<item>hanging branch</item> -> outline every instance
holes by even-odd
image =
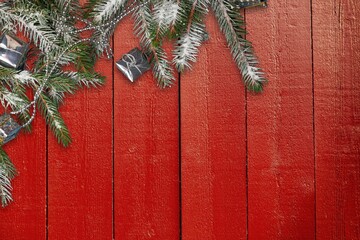
[[[264,74],[261,69],[257,67],[258,61],[256,57],[253,52],[252,44],[245,39],[246,30],[245,32],[245,24],[242,17],[240,13],[231,3],[231,1],[225,0],[212,0],[211,4],[217,20],[220,26],[221,31],[224,33],[234,59],[237,65],[243,76],[243,80],[248,88],[249,89],[256,92],[262,91],[263,86],[266,81]]]
[[[16,175],[16,171],[8,156],[3,150],[4,149],[0,148],[0,196],[2,207],[5,207],[9,202],[13,201],[11,191],[12,190],[11,181],[15,176]]]
[[[149,57],[153,66],[153,73],[155,77],[158,81],[158,85],[163,88],[171,85],[175,79],[173,75],[173,72],[165,52],[162,48],[162,43],[160,39],[157,39],[158,31],[156,27],[154,27],[154,21],[152,18],[149,6],[148,5],[144,5],[139,7],[139,8],[134,14],[135,25],[134,28],[135,33],[140,37],[140,41],[142,46]]]
[[[206,33],[205,28],[203,21],[204,16],[208,13],[208,6],[209,2],[206,0],[197,0],[193,1],[185,0],[181,2],[181,19],[176,23],[181,26],[178,27],[179,30],[183,24],[183,28],[180,33],[180,37],[176,44],[175,48],[173,52],[174,57],[173,62],[179,72],[183,71],[191,68],[191,62],[195,62],[198,54],[198,48],[202,45],[203,37]]]

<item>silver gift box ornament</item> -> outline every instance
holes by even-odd
[[[26,60],[26,55],[28,51],[30,45],[22,41],[16,37],[12,35],[6,34],[2,34],[0,38],[0,65],[10,68],[19,69],[23,67]]]
[[[21,130],[21,126],[8,114],[5,113],[5,114],[0,115],[0,146],[14,139],[20,131]]]
[[[128,52],[127,54],[123,55],[121,59],[115,63],[117,67],[132,83],[136,80],[147,71],[150,69],[150,65],[146,57],[140,49],[136,48],[135,48]]]

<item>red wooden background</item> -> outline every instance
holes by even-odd
[[[270,1],[269,9],[252,9],[245,12],[249,35],[270,81],[263,94],[255,95],[245,91],[239,75],[212,14],[207,18],[207,25],[211,38],[201,49],[198,61],[193,71],[180,75],[174,88],[158,90],[149,72],[135,84],[130,84],[116,69],[112,61],[100,60],[96,69],[108,77],[104,88],[87,90],[67,99],[61,111],[72,133],[73,143],[67,150],[59,146],[40,118],[36,120],[32,136],[23,134],[5,147],[21,174],[14,181],[14,203],[0,211],[0,240],[35,239],[78,239],[157,239],[161,240],[182,239],[215,239],[219,240],[250,239],[360,239],[360,14],[360,2],[353,0]],[[128,18],[119,27],[113,39],[116,60],[137,45],[138,41],[132,34],[132,20]]]

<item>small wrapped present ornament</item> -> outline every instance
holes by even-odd
[[[247,8],[261,6],[266,7],[267,5],[267,0],[235,0],[235,4],[240,8]]]
[[[1,65],[5,67],[17,69],[21,69],[23,67],[26,60],[26,55],[29,48],[29,44],[26,43],[14,36],[6,34],[2,34],[0,38],[0,65]]]
[[[21,130],[21,126],[8,114],[5,113],[0,115],[0,146],[14,139],[20,131]]]
[[[147,71],[150,69],[150,65],[146,57],[142,52],[142,51],[137,48],[135,48],[128,52],[127,54],[123,55],[121,59],[115,63],[117,67],[132,83],[136,80]]]

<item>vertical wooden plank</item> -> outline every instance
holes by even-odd
[[[38,115],[33,124],[33,132],[29,134],[22,133],[14,140],[5,145],[4,149],[8,154],[18,170],[19,176],[13,180],[13,194],[14,202],[4,209],[0,209],[0,239],[9,239],[16,240],[35,239],[44,240],[46,231],[46,211],[45,213],[46,202],[46,130],[44,122]]]
[[[178,90],[176,85],[170,89],[161,90],[157,87],[150,70],[133,85],[115,68],[114,90],[115,99],[114,120],[115,130],[114,134],[115,154],[115,239],[125,240],[130,239],[179,239],[179,167],[178,118]],[[133,21],[127,18],[116,31],[114,44],[115,48],[115,60],[120,59],[122,55],[134,48],[139,46],[139,40],[133,36]]]
[[[261,66],[266,70],[270,82],[261,95],[248,94],[248,167],[249,225],[249,239],[313,239],[315,231],[314,170],[313,135],[312,63],[311,50],[311,14],[310,1],[286,1],[271,1],[268,9],[253,9],[246,12],[247,27],[250,33],[249,38],[253,43],[261,62]]]
[[[103,59],[98,61],[96,70],[107,77],[106,85],[98,89],[82,90],[72,97],[67,97],[65,104],[60,110],[71,132],[73,142],[67,149],[61,147],[51,133],[49,133],[48,162],[48,231],[49,239],[112,239],[112,233],[112,61]]]
[[[315,106],[316,174],[316,193],[317,239],[360,239],[360,113],[360,69],[359,65],[360,59],[360,1],[348,0],[343,1],[337,0],[326,1],[314,0],[313,6],[314,50]]]
[[[32,131],[30,134],[23,131],[13,140],[2,147],[6,151],[16,168],[19,175],[12,181],[13,189],[13,196],[14,202],[4,209],[0,209],[0,239],[25,239],[32,238],[41,240],[46,238],[46,147],[46,128],[44,120],[38,115],[32,123]],[[33,64],[34,58],[27,59],[27,66],[31,69]],[[31,42],[20,33],[17,34],[24,42]],[[29,89],[28,94],[31,100],[33,97]]]
[[[219,29],[215,19],[211,14],[206,23],[211,38],[200,50],[198,61],[191,72],[187,72],[181,76],[181,131],[182,147],[181,151],[182,159],[182,215],[183,240],[198,239],[246,239],[246,153],[245,130],[245,102],[244,89],[238,69],[232,61],[230,51],[226,45],[225,39]]]
[[[79,91],[77,95],[67,98],[65,105],[61,108],[61,112],[71,132],[73,141],[69,148],[65,149],[57,143],[53,136],[49,136],[48,153],[48,239],[112,239],[113,231],[112,211],[113,199],[113,180],[112,127],[113,105],[112,92],[113,64],[111,60],[99,59],[94,69],[106,77],[106,85],[98,89],[84,90]],[[80,4],[85,4],[85,0],[81,0]]]

